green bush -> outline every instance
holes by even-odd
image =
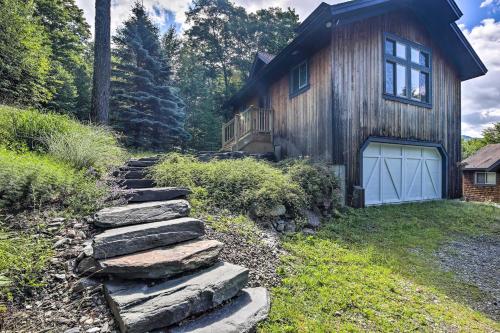
[[[306,195],[302,188],[281,170],[268,163],[254,160],[250,158],[239,160],[228,160],[212,161],[207,163],[199,161],[195,157],[176,154],[169,154],[163,161],[152,169],[152,176],[160,186],[183,186],[190,187],[193,191],[192,197],[195,208],[213,208],[226,209],[234,213],[241,213],[252,212],[257,216],[263,218],[270,217],[270,211],[280,205],[284,205],[290,215],[298,215],[306,205]]]
[[[330,171],[324,163],[315,163],[309,160],[304,160],[290,159],[282,162],[278,165],[286,172],[287,172],[292,180],[298,183],[305,192],[307,196],[307,202],[309,207],[316,207],[328,210],[338,206],[340,197],[340,190],[337,178],[334,175],[331,170]]]
[[[86,175],[81,171],[77,171],[67,164],[33,152],[17,153],[0,147],[0,210],[18,211],[24,209],[39,209],[48,205],[68,210],[73,213],[84,214],[90,213],[100,207],[106,194],[106,187],[102,185],[98,186],[96,179]]]
[[[120,164],[125,158],[124,150],[119,147],[117,137],[113,132],[101,127],[83,125],[67,116],[50,113],[43,113],[33,110],[22,110],[4,106],[0,106],[0,144],[11,150],[22,151],[27,150],[48,153],[55,158],[68,163],[78,169],[92,167],[99,170],[103,170],[111,166]]]

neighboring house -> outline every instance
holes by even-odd
[[[348,204],[359,206],[462,197],[461,164],[461,82],[483,75],[487,70],[455,22],[463,15],[453,0],[356,0],[335,5],[321,4],[299,27],[297,37],[275,57],[261,53],[257,54],[248,83],[227,103],[236,116],[222,128],[224,149],[255,151],[273,151],[280,157],[307,156],[329,162],[343,177]]]
[[[483,201],[500,203],[500,144],[491,144],[481,149],[473,155],[462,162],[463,168],[463,195],[466,200],[475,201]]]

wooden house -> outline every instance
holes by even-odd
[[[276,56],[263,53],[257,54],[248,82],[228,103],[235,115],[222,129],[224,149],[255,152],[274,151],[280,158],[304,156],[327,162],[339,170],[343,180],[348,204],[360,206],[461,197],[462,191],[461,173],[459,167],[461,159],[461,82],[483,75],[488,71],[455,22],[463,15],[453,0],[356,0],[335,5],[321,4],[298,28],[297,37]]]
[[[463,178],[463,195],[466,200],[473,201],[493,202],[500,203],[500,144],[491,144],[484,147],[462,162]]]

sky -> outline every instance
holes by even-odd
[[[462,134],[474,137],[480,137],[483,129],[500,120],[500,0],[456,0],[464,15],[459,22],[460,27],[490,72],[485,76],[467,81],[462,84]],[[180,32],[186,28],[186,18],[185,13],[189,8],[191,0],[143,0],[144,4],[149,11],[154,22],[165,32],[172,24]],[[270,2],[266,0],[232,0],[237,4],[244,7],[249,11],[254,11],[260,8],[265,8],[271,5],[284,8],[289,7],[295,8],[302,21],[323,1],[319,0],[274,0]],[[113,32],[130,14],[130,8],[136,0],[112,0],[112,28]],[[83,9],[88,22],[93,26],[95,0],[76,0],[77,4]],[[324,0],[331,5],[346,0]]]

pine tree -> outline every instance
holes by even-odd
[[[136,3],[132,11],[133,15],[124,25],[113,38],[114,46],[113,55],[115,60],[113,66],[111,116],[111,125],[125,134],[127,145],[137,148],[161,151],[186,140],[190,137],[184,129],[185,114],[183,101],[178,97],[176,89],[168,85],[170,73],[167,59],[163,58],[160,45],[158,28],[154,26],[144,8],[140,3]]]

